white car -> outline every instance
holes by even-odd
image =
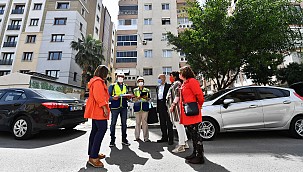
[[[263,130],[288,130],[293,137],[298,138],[303,138],[303,98],[302,89],[303,91],[302,83],[298,84],[291,88],[285,88],[265,86],[251,86],[222,90],[208,97],[206,97],[203,105],[202,112],[203,121],[199,127],[200,133],[205,140],[212,140],[220,132],[240,131]]]

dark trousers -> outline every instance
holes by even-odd
[[[92,128],[89,139],[89,143],[88,154],[90,158],[98,158],[99,150],[100,152],[101,143],[107,130],[107,120],[94,120],[93,118],[92,123]]]
[[[122,141],[127,141],[127,112],[127,108],[125,107],[126,108],[112,109],[111,110],[111,123],[110,128],[111,142],[115,143],[115,130],[117,119],[119,115],[120,114],[122,129]]]
[[[165,101],[160,101],[158,100],[157,104],[157,108],[159,115],[161,129],[162,135],[162,139],[166,139],[173,140],[173,125],[171,121],[167,110],[167,105],[166,107]]]
[[[198,157],[202,158],[204,156],[203,139],[199,133],[198,128],[199,124],[202,124],[200,123],[196,123],[198,124],[194,124],[186,126],[189,132],[191,133],[192,137],[194,152],[194,154]]]

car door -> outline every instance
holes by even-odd
[[[241,88],[229,93],[222,98],[221,99],[222,103],[225,99],[233,99],[235,103],[228,104],[230,105],[224,107],[222,104],[221,109],[221,113],[223,124],[223,128],[227,130],[233,130],[252,129],[263,128],[263,126],[264,128],[262,106],[261,108],[260,100],[257,100],[256,91],[252,88]]]
[[[14,116],[20,107],[24,104],[26,100],[26,96],[23,90],[12,90],[8,91],[1,97],[0,102],[0,126],[8,126],[9,124],[9,122]]]
[[[265,88],[261,87],[257,89],[258,93],[260,96],[262,107],[263,107],[264,121],[265,128],[270,128],[281,127],[285,125],[290,118],[294,110],[294,104],[291,99],[290,96],[290,92],[287,90],[280,89],[276,88],[264,87]]]
[[[3,115],[3,110],[1,109],[5,106],[2,107],[2,103],[1,98],[5,93],[5,91],[1,90],[0,91],[0,129],[4,128],[3,123],[3,117],[2,113]]]

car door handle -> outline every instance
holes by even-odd
[[[259,106],[255,105],[250,105],[249,108],[257,108]]]
[[[287,100],[282,102],[285,104],[290,104],[292,102],[288,100]]]
[[[22,104],[18,103],[16,103],[12,105],[16,106],[20,106]]]

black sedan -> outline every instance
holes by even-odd
[[[8,89],[0,89],[0,131],[11,131],[16,139],[27,139],[42,130],[58,129],[59,128],[71,129],[81,123],[87,121],[83,117],[85,105],[84,101],[71,97],[61,92],[38,89],[34,89],[24,88],[20,89],[14,88]]]

